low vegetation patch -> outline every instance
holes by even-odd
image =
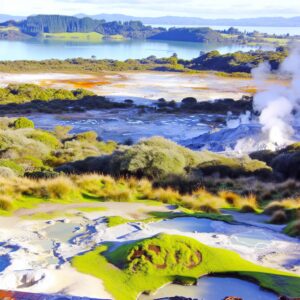
[[[224,275],[233,273],[237,276],[243,276],[256,281],[261,286],[269,289],[279,294],[285,294],[291,296],[297,296],[300,292],[300,278],[296,275],[256,265],[243,259],[237,254],[227,250],[209,247],[193,239],[186,237],[162,234],[155,237],[123,245],[112,251],[109,251],[109,245],[103,245],[90,252],[74,258],[72,261],[73,266],[79,271],[102,279],[105,287],[112,295],[117,300],[131,300],[136,299],[139,294],[145,292],[153,292],[166,283],[180,281],[187,277],[195,280],[200,277],[209,274],[220,274]]]

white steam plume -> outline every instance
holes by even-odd
[[[293,142],[293,137],[294,133],[293,124],[296,116],[295,112],[298,110],[300,102],[300,48],[293,50],[287,59],[282,64],[278,73],[291,76],[292,79],[290,85],[286,86],[268,86],[266,80],[270,74],[270,67],[268,63],[263,63],[257,68],[253,70],[252,74],[257,85],[261,88],[266,88],[265,91],[257,93],[254,98],[254,109],[260,112],[259,120],[262,126],[262,130],[263,134],[266,138],[270,148],[275,148],[284,146]]]

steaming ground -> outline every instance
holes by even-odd
[[[233,250],[239,253],[245,258],[261,265],[268,266],[300,274],[300,261],[298,256],[300,249],[300,241],[281,234],[282,226],[265,224],[263,217],[250,214],[241,216],[237,213],[232,213],[236,220],[241,221],[240,225],[232,225],[218,221],[213,221],[206,219],[184,218],[162,221],[150,224],[143,224],[137,220],[145,218],[150,211],[169,211],[173,207],[163,206],[155,206],[133,203],[100,203],[98,204],[77,204],[67,205],[47,204],[31,210],[21,210],[13,217],[0,217],[0,289],[6,289],[30,292],[56,293],[103,298],[111,298],[104,288],[100,280],[79,273],[71,267],[69,261],[74,256],[91,249],[102,242],[114,242],[123,243],[134,240],[150,237],[162,232],[189,236],[209,245]],[[106,227],[105,216],[118,216],[135,220],[130,223],[110,228]],[[67,215],[34,220],[34,214],[41,213],[61,213],[63,210]],[[83,206],[87,207],[106,208],[102,211],[86,212],[81,211]],[[222,285],[218,287],[222,292]]]
[[[47,73],[43,74],[37,73],[30,74],[22,73],[16,74],[0,73],[0,86],[5,86],[11,83],[32,83],[47,87],[71,89],[84,88],[92,91],[99,95],[107,96],[117,100],[124,100],[130,98],[136,99],[138,103],[144,102],[146,100],[156,100],[162,98],[169,100],[180,101],[187,96],[196,98],[200,101],[228,98],[239,99],[244,95],[248,95],[255,90],[255,84],[251,78],[235,78],[215,76],[209,73],[191,74],[147,71],[149,72],[103,72],[95,75],[87,74],[79,74]],[[285,80],[277,80],[273,79],[268,81],[267,85],[271,84],[286,85]]]
[[[300,48],[295,48],[290,51],[290,54],[280,66],[278,74],[281,75],[288,75],[291,79],[290,84],[286,86],[278,85],[272,85],[263,91],[257,93],[254,97],[254,109],[260,113],[259,121],[262,126],[262,132],[266,137],[265,139],[271,144],[275,146],[282,147],[295,141],[295,124],[299,116],[300,94]],[[260,66],[252,71],[253,77],[257,87],[261,87],[265,85],[271,72],[271,68],[269,63],[262,63]]]

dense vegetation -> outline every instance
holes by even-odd
[[[116,149],[116,143],[112,142],[105,143],[98,140],[95,132],[86,132],[78,134],[70,134],[71,127],[67,127],[57,126],[53,132],[50,132],[34,128],[34,123],[26,118],[21,117],[16,119],[2,118],[0,126],[0,174],[3,176],[9,176],[22,175],[34,172],[51,172],[53,168],[64,163],[92,156],[110,153]]]
[[[18,118],[1,118],[0,127],[0,189],[3,193],[0,200],[0,210],[14,210],[36,204],[48,199],[66,201],[81,201],[85,199],[93,199],[99,201],[131,201],[150,200],[177,205],[197,212],[218,214],[220,208],[235,208],[245,212],[265,211],[270,217],[270,222],[283,224],[293,221],[285,231],[292,235],[300,235],[299,227],[300,185],[295,166],[295,160],[299,155],[299,148],[297,144],[275,153],[253,153],[253,160],[249,157],[234,158],[205,151],[201,152],[193,151],[159,137],[144,140],[132,146],[118,145],[114,142],[102,142],[95,132],[85,132],[77,134],[70,133],[71,127],[58,126],[52,131],[37,129],[32,121],[23,117]],[[278,166],[288,166],[290,173]],[[285,180],[289,178],[295,179],[276,183],[277,179]],[[62,171],[71,175],[60,175]],[[102,176],[103,173],[115,177]],[[100,175],[88,175],[96,172]],[[72,173],[80,173],[79,177]]]
[[[4,88],[0,88],[0,104],[17,103],[17,104],[29,102],[33,100],[49,101],[52,100],[79,100],[91,96],[95,96],[95,94],[87,90],[79,89],[71,91],[63,89],[43,88],[37,85],[33,84],[11,84]]]
[[[8,114],[16,114],[34,112],[54,113],[69,112],[73,111],[77,112],[95,109],[127,108],[135,106],[130,102],[119,103],[110,101],[104,97],[95,95],[93,92],[83,89],[70,90],[60,89],[44,88],[34,84],[11,84],[4,88],[0,88],[0,113],[3,117]]]
[[[188,237],[162,234],[148,239],[136,241],[122,245],[111,251],[107,245],[103,245],[90,252],[84,254],[73,259],[72,263],[79,271],[102,279],[106,289],[111,293],[116,300],[135,300],[139,294],[145,292],[147,293],[156,291],[159,288],[169,282],[179,282],[192,284],[200,277],[209,274],[233,274],[246,277],[257,282],[263,287],[270,289],[279,294],[285,294],[292,297],[299,295],[300,289],[300,278],[293,274],[259,266],[243,259],[237,254],[231,251],[210,247]]]
[[[141,22],[135,21],[123,22],[106,22],[103,20],[94,20],[90,18],[79,18],[67,16],[53,15],[40,15],[29,17],[24,21],[20,22],[19,26],[22,32],[34,36],[45,33],[69,33],[80,32],[84,33],[95,32],[105,35],[121,35],[127,38],[146,38],[151,35],[155,34],[158,30],[154,29],[149,26],[144,26]]]
[[[147,140],[143,140],[132,146],[121,148],[110,156],[105,156],[97,158],[89,158],[85,161],[75,163],[63,166],[58,170],[70,173],[88,173],[97,172],[119,176],[125,176],[146,177],[153,179],[161,180],[166,178],[171,175],[178,175],[207,174],[220,173],[223,171],[224,175],[233,176],[268,174],[272,171],[265,163],[245,157],[240,159],[236,158],[232,158],[206,151],[200,152],[193,151],[178,145],[175,143],[160,137],[154,137]]]
[[[116,35],[131,39],[146,39],[148,38],[160,40],[188,41],[197,42],[211,42],[218,43],[231,41],[227,38],[223,38],[222,34],[209,28],[197,28],[193,29],[183,28],[172,28],[168,30],[161,28],[154,28],[150,26],[146,26],[138,21],[119,22],[115,21],[111,22],[107,22],[104,20],[94,20],[88,17],[82,18],[78,18],[69,16],[53,15],[39,15],[28,17],[26,20],[18,22],[7,22],[0,24],[7,35],[4,34],[0,35],[1,38],[19,38],[24,38],[24,35],[31,37],[38,37],[40,38],[47,37],[47,34],[64,33],[97,33],[106,36],[116,36]],[[13,36],[12,28],[16,29]]]
[[[127,71],[132,70],[136,71],[141,70],[166,71],[185,72],[195,72],[205,70],[223,72],[216,75],[227,76],[224,72],[231,73],[238,77],[246,76],[250,73],[252,68],[256,67],[262,62],[269,61],[273,70],[277,70],[281,62],[287,57],[288,53],[286,48],[279,47],[276,51],[261,51],[239,52],[223,55],[216,51],[212,51],[201,55],[197,58],[192,60],[185,60],[178,58],[176,54],[166,58],[158,58],[153,56],[143,59],[129,59],[125,61],[86,59],[78,58],[74,59],[60,60],[55,59],[42,61],[0,61],[0,72],[32,72],[41,71],[60,72],[64,71],[81,72],[118,71]]]
[[[147,39],[180,41],[184,41],[206,43],[220,43],[225,44],[229,43],[240,44],[245,44],[254,46],[267,44],[274,46],[286,46],[298,40],[299,36],[293,37],[286,35],[272,35],[255,31],[253,32],[242,32],[237,29],[232,27],[227,30],[213,30],[208,27],[190,28],[178,28],[174,27],[169,29],[152,27],[143,25],[140,21],[133,21],[127,20],[123,22],[112,20],[108,22],[100,19],[92,19],[88,17],[80,18],[68,16],[56,15],[39,15],[35,16],[31,16],[24,20],[20,21],[7,21],[0,24],[0,39],[16,40],[30,38],[62,40],[66,41],[91,42],[100,42],[104,36],[105,38],[132,39]]]
[[[159,40],[182,41],[189,42],[212,43],[223,43],[226,41],[220,33],[211,29],[207,27],[203,27],[205,28],[171,28],[167,31],[164,31],[150,37],[150,39]]]
[[[246,53],[240,52],[233,53],[221,55],[218,51],[213,51],[205,54],[196,59],[192,60],[192,68],[198,70],[211,70],[227,72],[242,72],[249,73],[253,68],[258,66],[261,63],[267,61],[270,63],[272,70],[277,70],[282,62],[286,58],[288,54],[287,49],[279,47],[276,51],[251,51]]]

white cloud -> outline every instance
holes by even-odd
[[[167,0],[96,0],[7,0],[1,0],[0,13],[4,13],[16,15],[27,15],[40,13],[51,14],[55,13],[64,14],[69,14],[84,13],[88,14],[115,13],[129,14],[138,16],[153,16],[172,15],[191,16],[213,18],[234,18],[264,16],[291,16],[300,15],[300,0],[291,0],[284,2],[281,0],[222,0],[186,0],[178,2]]]

